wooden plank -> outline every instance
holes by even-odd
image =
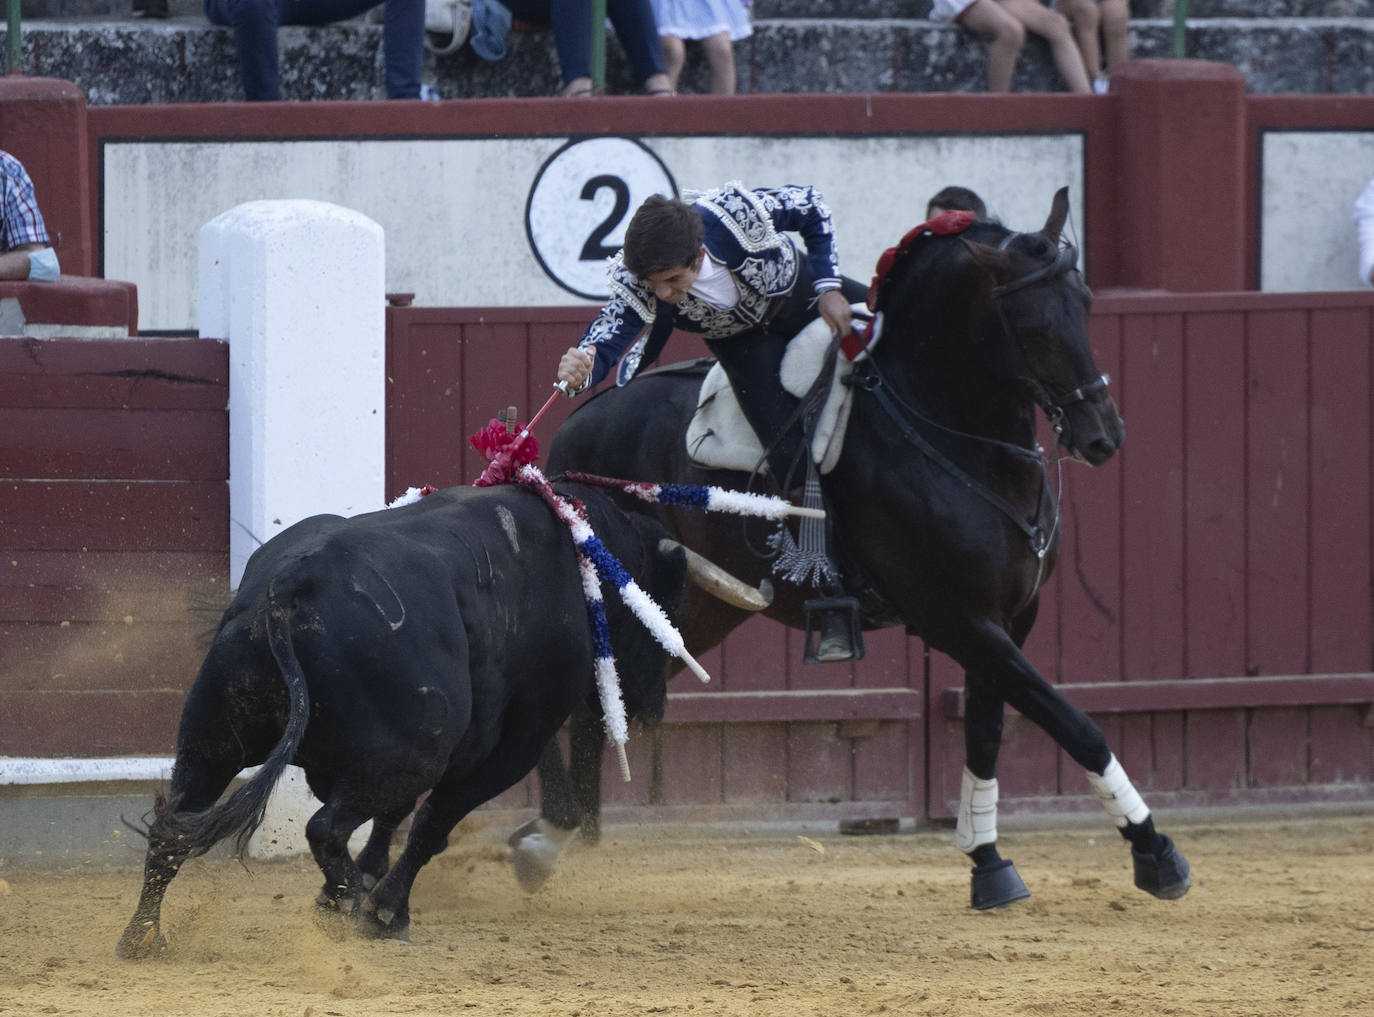
[[[1245,710],[1193,710],[1188,713],[1184,736],[1185,788],[1214,792],[1235,790],[1246,786],[1245,731]]]
[[[121,409],[35,408],[12,409],[0,407],[0,468],[6,477],[40,479],[228,480],[229,421],[225,409],[136,411]]]
[[[730,633],[722,643],[719,691],[738,692],[765,692],[787,689],[792,672],[801,667],[801,662],[790,657],[787,629],[778,622],[757,614]]]
[[[0,689],[0,742],[6,755],[45,757],[77,756],[82,757],[136,755],[173,756],[184,693],[178,690],[105,690],[81,692]]]
[[[390,360],[387,435],[388,463],[388,498],[393,498],[412,486],[420,487],[426,484],[442,487],[472,481],[463,467],[465,452],[458,446],[467,444],[463,430],[462,339],[460,331],[449,322],[419,323],[394,336]]]
[[[0,622],[44,622],[121,620],[128,614],[140,621],[182,621],[207,630],[215,625],[227,603],[228,553],[150,553],[13,551],[0,556]]]
[[[928,685],[927,699],[933,706],[927,713],[925,735],[928,743],[927,806],[929,818],[951,819],[957,815],[962,772],[966,762],[962,720],[951,720],[934,705],[942,702],[946,691],[951,688],[962,688],[965,678],[964,672],[951,658],[940,652],[930,651],[927,659]]]
[[[1013,712],[1005,718],[1002,746],[998,760],[997,775],[1000,793],[1009,798],[1030,795],[1055,795],[1059,793],[1058,748],[1055,742],[1039,727],[1019,714]]]
[[[867,654],[864,659],[855,663],[852,669],[855,688],[881,688],[894,686],[919,687],[923,675],[920,660],[921,644],[899,627],[862,633]],[[914,651],[918,656],[917,671],[913,679],[911,657]]]
[[[1246,674],[1290,674],[1304,672],[1309,665],[1309,573],[1306,535],[1309,531],[1308,344],[1306,312],[1292,310],[1251,312],[1247,317],[1246,496]]]
[[[0,481],[0,547],[13,550],[220,551],[226,546],[228,533],[228,485],[225,481],[155,482],[97,481],[52,482],[54,481]]]
[[[1310,747],[1310,779],[1317,786],[1343,784],[1362,785],[1367,789],[1374,776],[1374,717],[1369,707],[1344,706],[1313,707],[1309,714]]]
[[[1370,584],[1371,536],[1374,531],[1370,505],[1374,503],[1374,356],[1374,312],[1364,309],[1356,311],[1313,311],[1311,321],[1311,381],[1310,480],[1311,502],[1308,553],[1310,571],[1311,669],[1321,671],[1356,671],[1374,668],[1370,634],[1374,629],[1374,591]]]
[[[1240,313],[1190,314],[1185,324],[1187,356],[1184,364],[1185,424],[1184,428],[1186,553],[1185,593],[1188,616],[1186,673],[1204,676],[1241,674],[1244,669],[1245,608],[1244,499],[1243,469],[1245,446],[1244,316]]]
[[[1247,735],[1249,766],[1247,785],[1256,788],[1302,785],[1309,781],[1308,766],[1309,742],[1306,707],[1254,710],[1249,718]]]
[[[1121,567],[1122,463],[1114,458],[1097,469],[1084,469],[1074,462],[1062,464],[1062,536],[1058,575],[1060,668],[1057,677],[1066,682],[1115,680],[1123,673],[1121,654],[1122,577]],[[1114,377],[1121,375],[1121,331],[1113,319],[1093,323],[1092,343],[1098,368]]]
[[[1056,686],[1057,690],[1079,709],[1091,714],[1106,713],[1220,709],[1374,703],[1374,673],[1219,678],[1066,684]],[[941,713],[948,719],[962,719],[965,710],[964,687],[947,688],[942,694]]]
[[[921,773],[912,771],[911,735],[920,731],[915,725],[897,722],[879,722],[872,725],[872,734],[851,738],[854,769],[854,796],[856,800],[891,800],[901,816],[914,815],[909,806],[913,798],[913,782],[920,779]]]
[[[1183,789],[1185,776],[1185,747],[1187,732],[1187,714],[1180,710],[1154,712],[1148,715],[1152,734],[1153,759],[1151,788],[1171,791]]]
[[[840,802],[853,800],[851,747],[848,739],[838,737],[834,724],[789,724],[787,731],[787,802]]]
[[[723,801],[731,804],[781,802],[787,799],[787,730],[785,724],[742,723],[726,726],[723,731],[722,757],[723,761]]]
[[[527,382],[530,372],[527,360],[526,326],[520,324],[470,324],[463,328],[462,372],[458,382],[463,394],[463,418],[460,428],[447,436],[452,448],[449,461],[462,464],[459,472],[450,474],[449,483],[472,483],[487,466],[486,460],[468,443],[468,437],[483,428],[508,405],[516,404],[518,414],[526,418],[532,411],[528,405],[518,405],[527,394]]]
[[[107,339],[85,340],[0,337],[0,406],[23,408],[95,407],[114,409],[182,409],[225,410],[228,399],[228,344],[211,339]]]
[[[663,730],[661,762],[661,802],[668,805],[701,802],[713,803],[721,801],[723,796],[723,773],[722,730],[720,725],[675,725]]]
[[[665,722],[675,725],[717,723],[802,722],[884,719],[918,720],[921,716],[921,695],[912,688],[795,691],[729,692],[674,692],[669,694]]]
[[[1127,424],[1127,437],[1119,456],[1122,473],[1122,626],[1123,678],[1140,679],[1176,677],[1184,673],[1186,633],[1184,598],[1184,465],[1179,451],[1184,447],[1183,364],[1182,319],[1177,315],[1140,315],[1123,322],[1121,409]]]
[[[15,623],[0,624],[0,690],[79,693],[109,691],[189,689],[208,647],[201,639],[203,630],[184,624],[166,624],[133,620],[61,624]]]

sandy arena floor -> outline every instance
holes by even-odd
[[[494,830],[476,830],[431,864],[415,884],[411,944],[343,939],[311,915],[320,877],[311,863],[238,864],[195,861],[172,884],[163,915],[171,949],[154,961],[119,962],[112,951],[138,896],[139,872],[113,869],[34,874],[0,866],[0,1015],[83,1017],[371,1017],[375,1015],[539,1015],[543,1017],[639,1017],[646,1014],[846,1017],[861,1014],[1064,1017],[1111,1014],[1192,1017],[1288,1017],[1374,1014],[1374,814],[1289,820],[1166,825],[1193,864],[1194,888],[1181,902],[1159,902],[1132,888],[1127,848],[1106,825],[1004,831],[1001,845],[1031,887],[1031,899],[999,912],[968,909],[968,868],[945,832],[863,837],[691,832],[610,828],[602,847],[576,849],[549,887],[532,898],[517,891]]]

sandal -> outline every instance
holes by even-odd
[[[658,88],[646,92],[647,95],[652,96],[675,96],[678,94],[675,90],[668,88]]]

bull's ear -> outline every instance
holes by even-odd
[[[1050,240],[1052,244],[1057,244],[1068,214],[1069,207],[1068,196],[1069,188],[1065,186],[1060,188],[1053,197],[1051,210],[1042,231]]]

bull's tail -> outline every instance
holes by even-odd
[[[291,640],[291,613],[289,605],[281,602],[274,584],[269,591],[265,622],[269,646],[288,694],[289,716],[280,739],[254,775],[221,803],[200,812],[176,812],[176,802],[158,801],[155,806],[156,817],[150,829],[150,835],[189,850],[188,858],[201,855],[221,841],[233,835],[237,854],[242,857],[253,833],[262,824],[268,801],[286,766],[291,763],[304,736],[310,713],[310,698],[305,676]]]

